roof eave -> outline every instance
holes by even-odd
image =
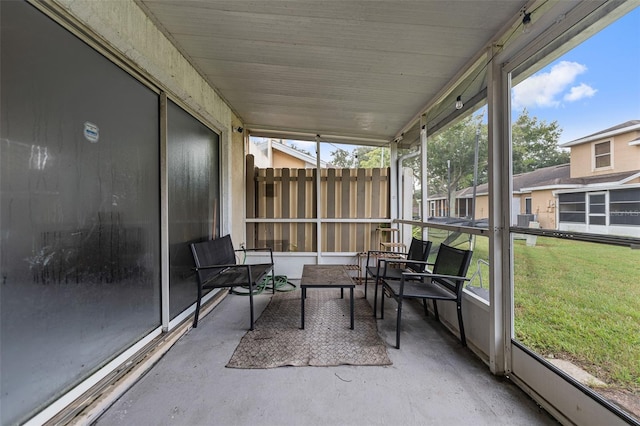
[[[558,146],[565,148],[585,143],[603,139],[607,138],[621,134],[626,133],[633,131],[640,130],[640,123],[637,124],[603,133],[596,134],[564,143]]]

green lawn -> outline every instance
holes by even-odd
[[[516,338],[540,354],[573,360],[590,373],[612,385],[626,388],[640,395],[640,251],[621,247],[548,238],[538,238],[536,247],[527,247],[522,240],[515,243],[515,322]]]
[[[570,360],[610,385],[627,389],[640,396],[640,250],[599,244],[538,237],[535,247],[528,247],[523,240],[516,240],[514,247],[514,261],[515,333],[518,340],[541,355]],[[478,237],[476,243],[470,274],[476,270],[476,258],[488,259],[488,239]],[[488,287],[488,271],[484,268],[483,286]],[[476,277],[472,285],[480,285]]]

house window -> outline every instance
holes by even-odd
[[[457,217],[463,218],[468,216],[469,212],[469,199],[464,198],[466,199],[459,199],[457,200],[458,208],[458,212]]]
[[[611,225],[633,225],[640,226],[640,188],[617,190],[610,191],[609,198],[609,216]]]
[[[525,214],[532,214],[532,200],[530,197],[526,197],[528,198],[525,198]]]
[[[589,203],[588,201],[589,214],[588,215],[589,225],[606,225],[606,193],[590,193],[588,196]]]
[[[605,142],[597,143],[594,146],[594,153],[595,167],[596,169],[603,168],[611,166],[611,151],[610,140]]]
[[[586,215],[586,210],[585,193],[569,193],[567,194],[559,194],[559,218],[560,222],[564,222],[585,223]]]

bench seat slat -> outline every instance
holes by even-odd
[[[211,289],[216,288],[248,285],[247,280],[247,275],[248,265],[236,265],[232,267],[227,267],[217,273],[203,283],[203,289]],[[264,276],[268,274],[274,266],[270,264],[252,264],[250,266],[252,278],[251,281],[253,287],[257,286]]]

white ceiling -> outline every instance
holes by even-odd
[[[390,141],[445,89],[462,68],[470,64],[497,35],[521,18],[524,0],[419,1],[385,0],[351,1],[199,0],[137,0],[147,13],[229,104],[250,129],[273,129],[310,134],[331,135],[360,138],[372,141]]]

